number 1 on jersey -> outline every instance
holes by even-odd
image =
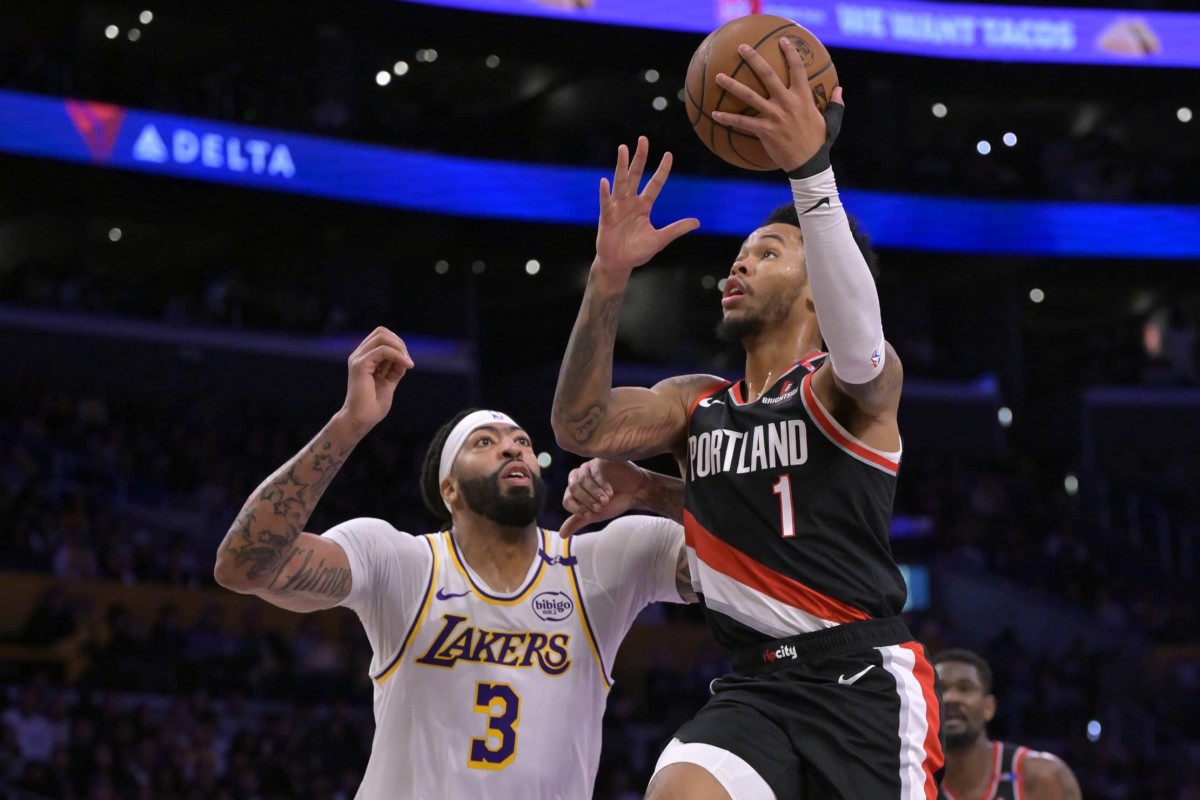
[[[780,507],[782,538],[791,538],[795,536],[793,504],[789,475],[781,475],[772,487],[773,493],[779,497]]]

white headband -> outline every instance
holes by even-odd
[[[452,429],[447,438],[441,454],[438,477],[439,486],[449,474],[454,461],[470,434],[479,428],[497,423],[503,423],[516,427],[520,427],[514,420],[507,415],[500,412],[487,410],[481,410],[470,413],[465,417]]]

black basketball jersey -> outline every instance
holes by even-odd
[[[987,789],[980,800],[1023,800],[1022,781],[1022,763],[1029,750],[1024,747],[1014,744],[1002,742],[993,742],[993,763],[992,776]],[[939,793],[940,800],[974,800],[970,798],[959,798],[943,785]]]
[[[897,615],[905,604],[906,586],[891,554],[888,534],[900,453],[879,452],[851,436],[821,405],[811,387],[811,377],[826,355],[817,354],[798,362],[755,402],[746,403],[743,382],[723,385],[695,402],[689,420],[685,505],[685,527],[694,584],[718,643],[730,650],[849,622]]]

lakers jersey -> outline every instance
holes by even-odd
[[[450,531],[413,538],[377,521],[352,521],[326,534],[348,550],[354,587],[346,601],[361,617],[376,653],[372,666],[376,731],[371,757],[358,796],[362,800],[421,798],[516,798],[556,800],[590,797],[599,759],[602,717],[611,681],[609,670],[617,646],[640,609],[653,600],[681,601],[674,585],[675,564],[683,544],[682,528],[669,521],[643,517],[620,520],[604,531],[567,541],[541,530],[539,548],[520,589],[510,593],[493,592],[468,566]],[[384,577],[399,564],[406,577]],[[365,522],[376,524],[370,536],[362,535]]]
[[[689,420],[685,499],[685,525],[693,581],[717,641],[729,650],[854,621],[898,615],[904,604],[907,590],[889,549],[888,534],[900,454],[879,451],[854,438],[823,406],[812,389],[812,376],[826,355],[818,354],[797,363],[755,402],[746,402],[742,381],[721,386],[695,402]]]

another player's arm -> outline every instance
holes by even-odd
[[[647,511],[683,524],[684,483],[681,479],[646,470],[630,462],[601,459],[592,459],[570,473],[563,501],[564,508],[571,513],[559,532],[566,538],[586,525],[610,519],[630,510]],[[685,544],[681,545],[677,554],[675,584],[680,597],[689,603],[698,599],[692,587],[689,561]]]
[[[1029,752],[1024,759],[1022,767],[1023,777],[1022,783],[1023,795],[1030,800],[1081,800],[1082,794],[1077,780],[1070,768],[1058,757],[1052,754],[1043,752]]]
[[[378,328],[360,344],[348,359],[348,386],[345,404],[310,443],[263,482],[247,500],[218,549],[214,576],[219,585],[240,593],[256,595],[287,610],[306,612],[332,607],[349,594],[353,582],[348,558],[340,544],[303,531],[316,505],[355,446],[389,412],[396,385],[413,363],[402,340],[388,329]]]
[[[705,376],[691,376],[664,381],[651,389],[612,387],[613,348],[621,309],[631,273],[676,238],[699,226],[695,219],[683,219],[657,230],[650,222],[649,213],[670,172],[671,155],[667,152],[643,192],[637,193],[649,152],[648,141],[642,136],[631,159],[628,149],[621,145],[611,186],[606,178],[601,181],[597,251],[582,304],[561,367],[552,410],[552,423],[559,446],[578,454],[616,458],[638,458],[666,452],[678,446],[685,430],[690,402],[717,379]]]
[[[244,594],[254,594],[275,605],[300,613],[333,607],[349,593],[353,581],[345,550],[336,542],[302,531],[320,498],[363,435],[339,412],[306,447],[271,475],[250,495],[219,547],[213,576],[222,587]]]

